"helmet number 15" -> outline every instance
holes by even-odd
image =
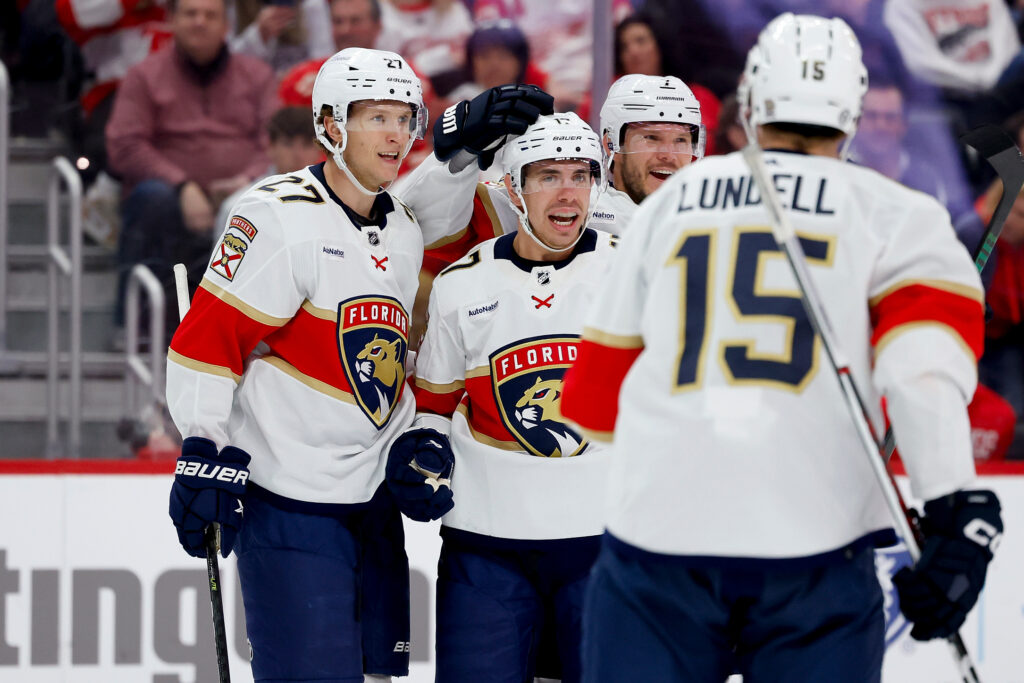
[[[806,80],[809,78],[819,81],[824,79],[824,70],[825,62],[822,60],[803,60],[802,65],[802,78]]]
[[[718,348],[713,350],[727,382],[734,385],[758,385],[800,392],[815,374],[820,343],[806,314],[798,291],[772,288],[765,284],[768,263],[784,258],[767,226],[745,226],[737,229],[733,236],[728,267],[726,306],[738,323],[783,325],[784,347],[780,354],[756,350],[754,339],[717,340]],[[720,310],[713,291],[716,231],[687,231],[682,235],[669,265],[679,268],[681,293],[680,328],[675,392],[698,388],[702,384],[712,310]],[[835,250],[835,237],[813,238],[802,234],[799,238],[809,265],[831,266]]]

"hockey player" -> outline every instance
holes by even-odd
[[[679,78],[629,74],[612,83],[600,113],[602,142],[607,151],[611,177],[611,186],[602,198],[593,227],[621,235],[628,225],[637,205],[661,185],[673,172],[703,157],[706,140],[706,130],[701,120],[700,104],[690,89]]]
[[[313,92],[314,128],[329,160],[294,173],[269,177],[238,200],[188,314],[172,340],[168,356],[167,393],[170,412],[185,438],[171,494],[170,511],[182,545],[190,555],[204,557],[203,530],[214,521],[221,524],[223,554],[236,551],[255,681],[350,681],[381,680],[407,673],[409,645],[408,565],[404,550],[401,517],[384,484],[385,447],[412,422],[415,401],[404,387],[408,326],[422,255],[422,236],[413,214],[387,192],[411,144],[426,129],[419,81],[398,54],[351,47],[332,56],[318,72]]]
[[[588,683],[629,680],[718,682],[737,669],[747,681],[879,681],[884,647],[882,596],[874,568],[872,547],[895,541],[886,506],[784,258],[774,243],[767,213],[740,153],[733,153],[682,169],[640,208],[588,316],[578,361],[566,376],[562,413],[596,437],[612,438],[607,533],[588,592],[584,620],[584,669]],[[845,22],[785,13],[767,25],[749,55],[740,94],[749,133],[765,148],[769,171],[798,233],[815,283],[869,407],[884,396],[915,496],[924,500],[925,541],[921,563],[895,576],[901,606],[919,640],[950,635],[975,603],[1002,530],[999,502],[991,491],[971,491],[975,478],[966,405],[974,390],[983,337],[982,287],[970,258],[956,239],[947,213],[935,200],[841,159],[857,121],[867,78],[858,42]]]
[[[499,157],[506,172],[503,189],[486,188],[492,202],[506,201],[516,211],[516,231],[483,243],[442,272],[435,281],[430,300],[428,329],[417,358],[415,427],[397,440],[390,452],[387,483],[408,515],[421,520],[437,518],[436,511],[416,503],[450,478],[456,505],[442,518],[442,544],[437,591],[437,683],[476,681],[532,681],[534,676],[560,678],[565,683],[580,681],[579,647],[582,595],[601,537],[606,455],[563,422],[559,409],[562,374],[575,358],[584,313],[611,259],[614,237],[585,227],[603,183],[602,153],[598,136],[573,113],[540,117],[524,134],[505,144]],[[435,485],[424,484],[423,470],[436,474]]]
[[[638,203],[657,188],[671,173],[703,156],[706,133],[701,121],[699,101],[679,78],[634,75],[620,77],[612,86],[601,112],[602,143],[607,153],[611,185],[599,198],[590,227],[618,235],[624,231]],[[493,149],[481,154],[477,149],[461,140],[464,134],[460,128],[443,118],[434,125],[435,155],[422,163],[403,185],[401,196],[415,210],[424,230],[427,253],[426,265],[436,262],[445,265],[460,257],[477,243],[501,234],[502,227],[514,230],[516,223],[512,208],[504,203],[488,204],[482,184],[478,185],[477,167],[469,162],[474,154],[480,154],[480,167],[486,169],[494,153]]]

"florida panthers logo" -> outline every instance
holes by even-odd
[[[562,378],[566,370],[576,358],[579,337],[560,336],[556,337],[540,337],[518,342],[498,350],[490,356],[490,368],[495,399],[504,425],[526,451],[536,456],[551,457],[565,457],[579,455],[587,446],[589,442],[564,423],[560,410],[560,399],[562,391]]]
[[[898,594],[892,581],[893,576],[902,568],[911,565],[911,559],[903,544],[890,547],[875,549],[875,561],[876,571],[883,594],[883,605],[885,620],[885,640],[887,648],[893,645],[899,638],[911,626],[900,610]]]
[[[405,377],[404,366],[408,344],[408,315],[400,302],[390,297],[355,297],[339,304],[338,323],[338,345],[343,367],[357,403],[379,430],[386,425],[402,394]]]

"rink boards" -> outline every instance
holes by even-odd
[[[141,683],[204,683],[217,681],[204,561],[188,558],[180,548],[166,510],[172,464],[125,464],[11,463],[0,463],[0,636],[0,679],[30,683]],[[1003,473],[983,476],[982,485],[995,489],[1003,502],[1005,525],[1009,532],[990,571],[986,589],[962,631],[987,683],[1024,683],[1024,505],[1024,476]],[[407,522],[407,548],[412,568],[412,670],[409,683],[432,682],[432,595],[439,541],[436,526]],[[887,592],[888,644],[884,680],[893,683],[951,683],[958,680],[944,643],[916,644]],[[233,560],[221,561],[233,682],[251,683],[240,595]],[[877,558],[883,587],[889,586],[887,578],[905,559],[905,553],[888,551]],[[1024,473],[1024,468],[1003,467],[987,471]]]

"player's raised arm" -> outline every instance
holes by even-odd
[[[397,193],[415,212],[422,228],[427,250],[441,246],[438,242],[448,243],[469,225],[474,206],[473,197],[479,178],[479,170],[487,170],[507,137],[520,134],[541,115],[552,114],[553,98],[538,87],[531,85],[505,85],[489,89],[471,100],[465,100],[452,105],[433,126],[434,153],[401,182]],[[482,239],[488,239],[495,235],[487,234]]]

